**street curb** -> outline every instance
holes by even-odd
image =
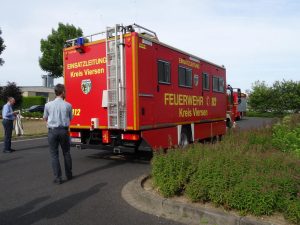
[[[233,215],[229,213],[218,210],[209,209],[202,207],[198,206],[196,207],[191,204],[187,204],[183,203],[173,200],[165,198],[145,190],[142,186],[143,182],[150,176],[147,175],[143,175],[129,182],[123,187],[122,192],[122,198],[129,204],[135,208],[146,213],[152,214],[161,217],[174,220],[185,224],[210,225],[274,225],[276,224],[258,221],[257,221],[244,217]]]
[[[26,141],[36,140],[43,139],[47,138],[47,134],[43,134],[39,136],[25,136],[13,137],[12,139],[12,143],[14,143]],[[0,144],[3,144],[4,143],[3,140],[0,140]]]
[[[42,134],[38,135],[26,136],[27,135],[22,136],[12,137],[12,141],[16,141],[17,142],[19,141],[32,140],[43,138],[46,138],[47,136],[47,134]]]

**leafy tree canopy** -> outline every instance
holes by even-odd
[[[278,81],[274,82],[272,86],[267,86],[264,81],[256,81],[252,86],[252,90],[249,95],[249,104],[252,110],[262,112],[272,112],[281,113],[289,111],[295,112],[300,111],[300,81],[288,81],[282,80],[284,81]]]
[[[17,86],[15,82],[8,82],[7,85],[2,88],[1,93],[1,99],[5,104],[7,101],[8,97],[14,97],[16,101],[15,106],[13,107],[18,108],[21,106],[22,100],[22,94],[21,89]]]
[[[42,70],[47,72],[51,76],[55,77],[55,78],[63,76],[63,48],[66,40],[72,39],[83,35],[81,28],[77,28],[73,25],[59,23],[57,30],[52,29],[52,34],[48,35],[47,39],[41,39],[41,45],[40,49],[43,55],[39,59],[39,64]]]
[[[4,45],[4,41],[2,37],[1,36],[2,32],[0,28],[0,56],[4,50],[6,46]],[[1,57],[0,59],[0,65],[1,67],[4,63],[4,61]]]

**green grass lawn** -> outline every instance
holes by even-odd
[[[45,121],[37,120],[27,120],[23,119],[22,122],[23,122],[24,134],[22,137],[41,136],[47,134],[47,130],[46,123]],[[1,122],[0,129],[0,139],[2,142],[4,135],[4,129],[2,123],[2,118],[0,121]],[[13,131],[13,139],[18,138],[15,133],[15,131]]]

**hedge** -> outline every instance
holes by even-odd
[[[162,152],[155,153],[152,162],[152,175],[154,184],[163,196],[167,197],[171,197],[175,195],[186,195],[192,202],[210,202],[218,206],[222,205],[226,209],[233,209],[237,210],[244,215],[249,213],[257,216],[264,215],[271,215],[276,212],[281,212],[287,220],[295,224],[300,224],[300,158],[297,151],[299,145],[295,145],[295,137],[276,140],[279,137],[278,124],[274,128],[268,127],[259,130],[243,131],[238,130],[230,133],[220,142],[216,144],[195,144],[186,149],[169,150],[166,154]],[[299,129],[300,125],[300,116],[297,115],[283,119],[283,124],[291,129]],[[295,135],[299,141],[299,135]],[[287,149],[284,152],[282,148]]]
[[[23,97],[22,108],[25,109],[30,107],[34,105],[44,105],[46,102],[46,98],[42,96],[30,96],[26,97]]]

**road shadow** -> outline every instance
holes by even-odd
[[[105,165],[94,168],[86,171],[82,173],[77,174],[74,176],[74,180],[76,177],[76,179],[80,177],[84,176],[100,171],[112,168],[118,166],[122,165],[126,162],[112,161]]]
[[[85,191],[71,195],[48,204],[34,211],[35,206],[41,202],[46,200],[50,198],[49,196],[39,198],[14,209],[2,212],[0,212],[0,224],[11,225],[30,225],[44,219],[51,219],[56,218],[64,214],[71,209],[86,199],[98,193],[100,189],[108,184],[105,183],[100,183],[91,187]]]
[[[93,159],[101,159],[129,163],[148,164],[149,164],[153,156],[152,152],[142,152],[132,153],[126,152],[118,154],[115,154],[111,151],[104,151],[102,152],[101,152],[89,155],[86,157]]]
[[[28,213],[34,209],[37,205],[49,199],[51,197],[49,196],[43,196],[29,202],[21,206],[5,211],[0,212],[0,223],[1,225],[8,224],[6,225],[13,224],[18,224],[16,223],[15,223],[15,219],[20,217]]]
[[[144,155],[144,154],[140,155],[127,153],[117,154],[115,154],[111,152],[101,151],[101,152],[93,154],[86,156],[86,157],[90,159],[100,160],[108,160],[108,163],[104,165],[91,169],[81,173],[75,175],[74,178],[75,179],[94,173],[105,170],[109,169],[129,163],[149,164],[152,156],[150,158],[149,154]]]

